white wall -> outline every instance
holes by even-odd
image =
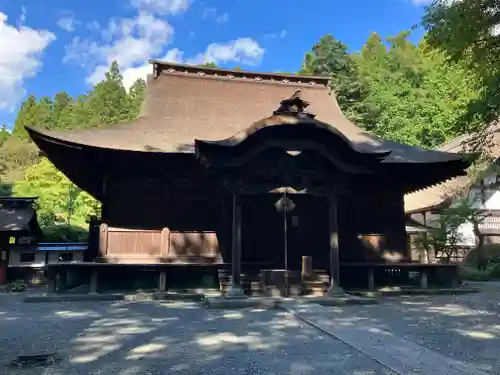
[[[41,267],[45,266],[46,256],[46,252],[38,250],[11,250],[9,254],[9,267]],[[48,263],[60,263],[59,259],[60,251],[48,251]],[[35,253],[35,262],[20,262],[20,255],[23,253]],[[84,253],[83,251],[73,251],[73,261],[83,262]],[[65,251],[60,253],[66,253]]]
[[[484,178],[484,204],[483,201],[483,196],[481,186],[475,186],[470,189],[468,196],[469,203],[475,208],[479,208],[495,210],[500,210],[500,192],[498,188],[493,185],[496,181],[496,174],[492,173]],[[459,245],[466,246],[475,246],[475,237],[473,231],[473,227],[471,223],[463,223],[458,229],[461,240]]]

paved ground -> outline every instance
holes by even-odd
[[[208,311],[195,304],[154,302],[141,303],[85,302],[30,304],[22,304],[19,297],[0,294],[0,374],[23,375],[121,374],[125,375],[168,374],[196,375],[201,374],[256,374],[318,374],[394,374],[374,360],[349,346],[322,333],[281,310]],[[500,285],[477,295],[396,298],[378,306],[354,306],[328,309],[336,321],[347,325],[362,322],[372,327],[412,341],[445,356],[471,363],[490,374],[500,374]],[[7,362],[19,355],[49,352],[56,351],[64,358],[62,362],[52,367],[21,370],[6,369]]]
[[[39,374],[44,375],[101,374],[105,375],[124,374],[179,374],[186,375],[211,374],[230,375],[285,374],[393,374],[373,360],[344,344],[325,335],[295,319],[287,313],[278,310],[208,311],[193,304],[152,302],[148,303],[75,302],[71,303],[21,304],[13,298],[1,296],[0,315],[0,374]],[[67,359],[60,364],[46,369],[4,370],[7,361],[20,354],[40,353],[57,351]]]
[[[372,332],[377,330],[406,339],[445,356],[464,362],[470,363],[485,372],[500,374],[500,283],[483,286],[483,293],[454,296],[433,296],[388,298],[380,305],[359,307],[353,306],[342,308],[329,308],[334,313],[332,319],[345,325],[363,325],[371,327]]]

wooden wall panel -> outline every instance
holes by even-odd
[[[167,255],[168,261],[191,262],[196,263],[221,262],[222,258],[219,251],[219,243],[216,232],[171,232],[168,256]]]
[[[108,245],[106,255],[110,256],[127,254],[128,255],[161,257],[161,231],[134,230],[119,228],[108,228]]]

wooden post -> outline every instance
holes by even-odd
[[[306,278],[312,276],[313,272],[312,260],[312,256],[302,256],[302,270],[301,275]]]
[[[98,269],[97,267],[93,267],[91,268],[90,281],[90,293],[93,294],[94,294],[98,293]]]
[[[374,268],[369,267],[371,268],[368,268],[368,289],[371,291],[375,290],[375,285]]]
[[[56,273],[52,267],[49,267],[47,271],[48,293],[55,293],[56,291]]]
[[[232,280],[231,285],[226,294],[226,298],[245,298],[244,292],[241,286],[241,197],[240,197],[233,193],[233,199],[232,206],[233,204],[232,227]]]
[[[325,295],[332,296],[338,295],[344,293],[343,289],[339,287],[338,283],[339,279],[339,254],[338,231],[338,204],[336,199],[330,198],[329,217],[330,246],[330,286]]]
[[[60,291],[64,292],[68,290],[67,281],[67,274],[68,272],[66,267],[59,267],[59,271],[60,281],[59,283]]]
[[[167,288],[167,278],[166,271],[161,271],[159,275],[159,283],[158,290],[161,292],[165,292]]]
[[[428,289],[428,271],[426,268],[422,268],[420,272],[420,287],[423,289]]]
[[[455,288],[459,287],[460,283],[459,276],[459,267],[453,267],[452,271],[451,280],[451,285],[454,289]]]
[[[164,227],[161,232],[160,247],[161,256],[162,260],[166,259],[167,258],[169,254],[170,240],[170,232],[169,228]]]
[[[108,246],[108,226],[106,223],[102,223],[99,227],[99,252],[98,257],[102,258],[103,257],[107,254]]]

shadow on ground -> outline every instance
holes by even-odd
[[[483,371],[495,374],[500,374],[500,356],[498,355],[500,346],[500,287],[483,289],[482,293],[452,296],[416,296],[383,298],[381,305],[338,308],[329,308],[332,313],[330,319],[343,326],[354,326],[358,329],[363,326],[367,334],[392,335],[407,339],[426,348],[448,357],[464,362],[470,363]]]
[[[7,374],[67,375],[76,374],[187,374],[295,374],[392,374],[376,362],[342,343],[297,320],[285,311],[275,310],[208,311],[193,303],[140,302],[83,302],[36,304],[24,304],[13,299],[0,305],[0,331],[2,336],[2,346],[0,350],[0,366],[4,367],[8,361],[21,354],[32,354],[57,351],[64,360],[49,368],[9,369]]]

